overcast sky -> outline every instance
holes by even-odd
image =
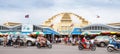
[[[109,23],[120,22],[120,0],[0,0],[0,24],[2,24],[6,22],[13,22],[26,23],[37,24],[41,24],[49,18],[59,13],[65,12],[69,12],[74,13],[81,16],[87,20],[92,23],[102,23],[104,24]],[[29,19],[26,19],[24,16],[27,14],[29,14]],[[100,17],[101,18],[96,18],[96,15],[99,15]]]

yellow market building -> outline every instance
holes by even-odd
[[[57,14],[53,16],[44,22],[43,25],[46,26],[50,27],[54,30],[58,32],[59,34],[64,35],[69,35],[74,28],[79,28],[89,25],[87,24],[91,24],[89,22],[82,17],[76,14],[72,13],[65,13],[67,12],[63,13]]]

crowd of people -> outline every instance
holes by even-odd
[[[3,45],[4,47],[8,46],[12,46],[14,41],[15,44],[19,44],[20,40],[19,42],[20,38],[20,35],[19,37],[18,35],[15,41],[12,40],[12,36],[14,35],[7,35],[3,36]]]
[[[86,35],[85,35],[81,37],[80,36],[76,37],[71,37],[65,36],[64,38],[60,38],[56,37],[55,38],[53,42],[55,41],[55,43],[59,43],[64,42],[65,44],[72,45],[70,44],[75,45],[76,45],[80,42],[84,43],[82,44],[87,44],[85,45],[89,47],[89,44],[91,44],[87,41],[91,40],[91,37]],[[12,39],[12,35],[8,35],[10,36],[3,36],[4,40],[4,42],[3,46],[6,47],[6,45],[10,45],[8,46],[12,45],[13,40]],[[109,43],[114,45],[115,47],[116,49],[116,47],[119,48],[120,48],[120,42],[119,44],[115,38],[117,37],[115,35],[111,35],[110,38]],[[39,36],[38,34],[37,40],[36,38],[37,42],[39,42],[42,47],[45,43],[46,45],[47,39],[46,37],[45,39],[45,36],[41,34]],[[19,41],[17,40],[21,40],[20,39],[19,35],[15,41],[15,42],[19,44]]]

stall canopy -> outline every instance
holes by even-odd
[[[49,28],[43,28],[43,33],[46,34],[52,34],[59,35],[59,33]]]
[[[89,35],[100,34],[102,32],[100,31],[85,31],[81,33],[83,34],[81,35]]]
[[[71,34],[74,35],[80,35],[82,32],[80,28],[74,28]]]

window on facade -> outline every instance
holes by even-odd
[[[91,26],[93,27],[93,30],[95,30],[95,26]]]
[[[105,30],[105,27],[103,27],[103,30]]]
[[[20,25],[17,29],[17,30],[21,30],[21,26]]]
[[[88,30],[91,28],[87,27]]]
[[[88,30],[88,27],[86,27],[86,30]]]
[[[104,27],[100,26],[100,30],[103,30],[103,28]]]
[[[0,25],[0,30],[2,30],[1,27]]]
[[[91,30],[90,26],[89,29],[90,30]]]
[[[94,26],[94,29],[97,30],[97,26]]]
[[[90,30],[92,30],[92,27],[90,25]]]
[[[100,30],[100,26],[96,27],[99,29],[97,30]]]

